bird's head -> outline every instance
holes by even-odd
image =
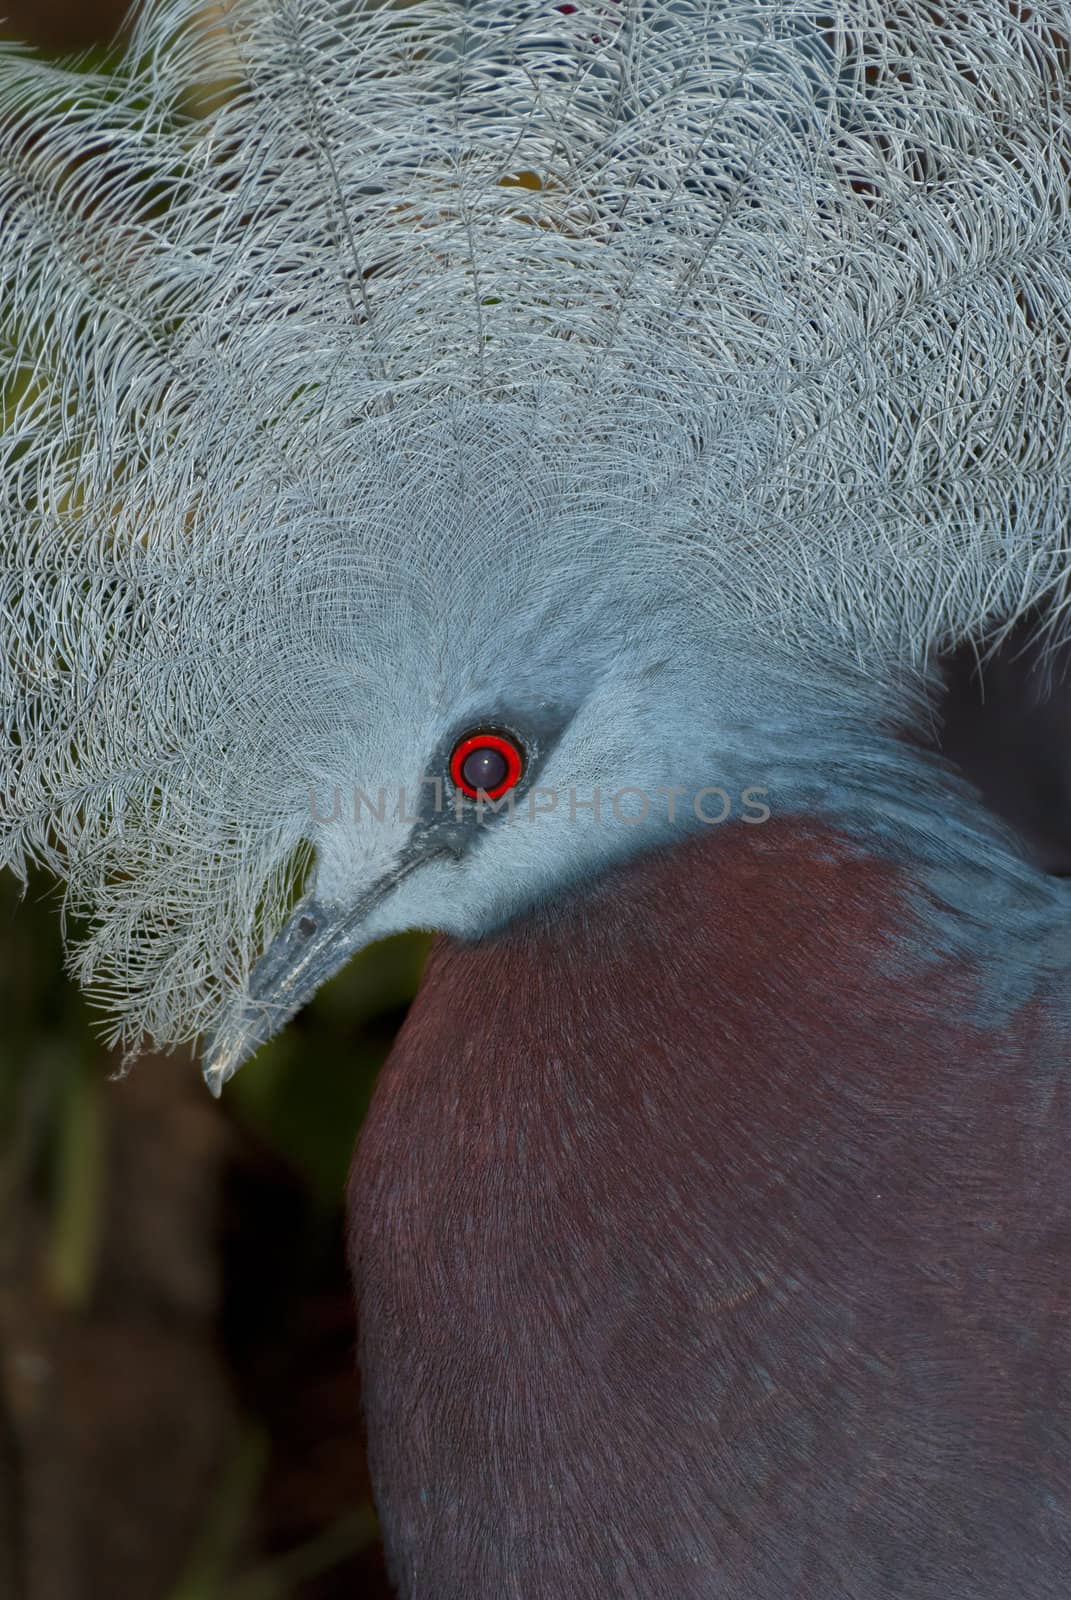
[[[207,1080],[216,1088],[359,948],[378,937],[417,927],[477,938],[542,902],[584,888],[611,863],[695,829],[767,814],[765,772],[755,734],[772,681],[736,627],[720,647],[694,571],[667,559],[667,515],[681,514],[672,487],[649,481],[653,418],[634,430],[619,407],[610,448],[593,436],[589,451],[541,459],[538,412],[453,404],[429,424],[402,427],[405,451],[386,447],[378,459],[375,528],[362,530],[360,563],[347,570],[354,529],[344,522],[314,560],[305,535],[307,580],[293,585],[282,657],[260,666],[226,742],[246,749],[251,728],[272,760],[242,761],[262,774],[257,803],[277,806],[286,787],[291,809],[284,833],[300,833],[311,854],[303,891],[213,1030],[204,1055]],[[404,536],[408,560],[377,573],[369,549],[395,550]],[[323,596],[329,592],[334,628],[325,652]]]

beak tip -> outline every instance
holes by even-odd
[[[203,1076],[206,1086],[213,1097],[218,1100],[221,1096],[223,1085],[226,1080],[226,1075],[221,1067],[212,1065],[205,1065],[203,1069]]]
[[[207,1088],[216,1100],[221,1097],[223,1087],[235,1074],[250,1052],[227,1046],[217,1035],[209,1039],[202,1057],[202,1075]]]

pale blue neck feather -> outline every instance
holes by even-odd
[[[1071,1003],[1066,976],[1071,968],[1071,880],[1050,875],[1035,866],[1016,837],[988,811],[974,789],[944,758],[899,736],[899,731],[928,733],[923,721],[931,715],[919,693],[906,690],[899,704],[891,703],[887,686],[841,680],[833,703],[829,676],[825,672],[810,686],[797,670],[784,684],[785,717],[748,733],[749,749],[735,758],[754,781],[757,737],[765,748],[761,761],[773,814],[824,818],[870,853],[877,853],[896,863],[917,886],[918,936],[902,952],[906,963],[958,960],[986,977],[977,990],[984,1010],[975,1019],[987,1026],[1004,1025],[1016,1009],[1038,998],[1065,1008]]]

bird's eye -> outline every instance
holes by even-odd
[[[450,772],[454,783],[468,798],[477,799],[482,795],[493,801],[517,785],[523,770],[524,759],[522,750],[514,740],[502,734],[483,731],[477,731],[463,737],[454,747],[450,761]]]

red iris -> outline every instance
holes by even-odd
[[[480,731],[465,736],[455,746],[450,759],[450,772],[454,783],[469,799],[478,799],[481,795],[494,801],[515,786],[519,780],[523,769],[523,752],[512,739],[502,734]]]

